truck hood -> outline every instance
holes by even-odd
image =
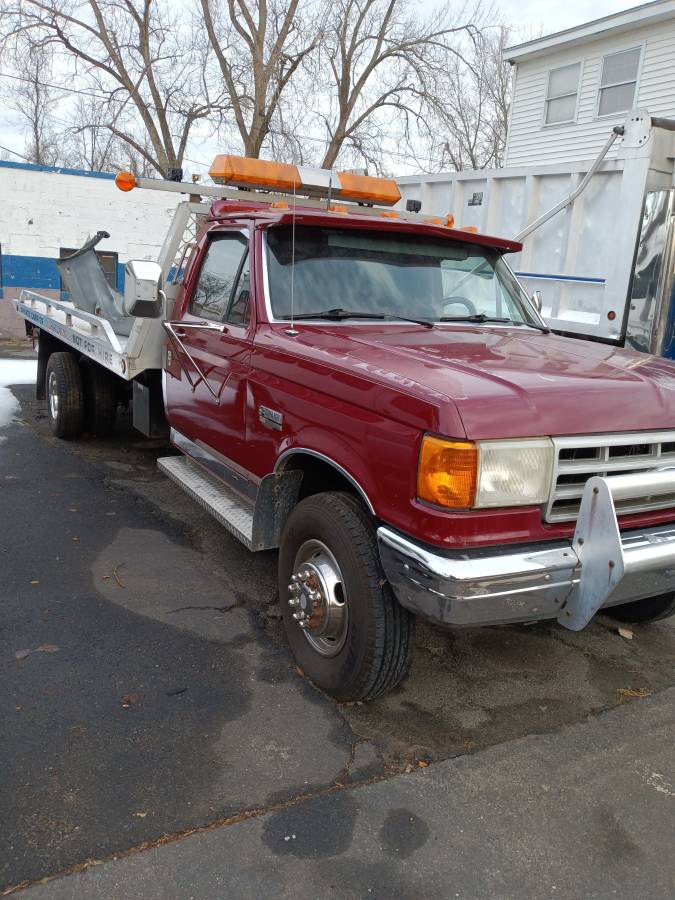
[[[662,359],[596,343],[542,333],[525,327],[441,326],[431,329],[385,326],[377,328],[340,326],[330,330],[331,351],[339,350],[370,369],[427,392],[435,404],[441,395],[454,403],[468,437],[476,439],[593,433],[675,428],[675,364]],[[313,336],[329,338],[325,329],[317,329]]]

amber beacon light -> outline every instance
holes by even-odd
[[[468,509],[474,505],[477,484],[478,450],[475,444],[465,441],[452,441],[430,435],[426,435],[423,439],[420,455],[417,483],[417,495],[419,499],[440,506],[457,509]]]
[[[119,172],[115,177],[115,184],[121,191],[126,192],[130,191],[136,187],[137,183],[136,178],[132,173],[126,172]]]
[[[254,189],[294,192],[305,196],[348,200],[369,204],[392,206],[402,199],[396,181],[361,174],[299,166],[231,155],[220,154],[216,156],[209,170],[210,177],[218,184]]]

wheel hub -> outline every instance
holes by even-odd
[[[51,416],[52,420],[56,420],[58,415],[58,391],[56,377],[55,373],[52,371],[49,376],[48,385],[48,397]]]
[[[294,619],[314,648],[323,655],[334,656],[344,645],[347,628],[347,611],[340,569],[333,555],[327,547],[318,541],[309,541],[302,546],[297,555],[294,569],[288,589],[289,593],[288,603]]]

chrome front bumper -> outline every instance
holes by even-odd
[[[383,568],[397,598],[404,607],[435,622],[458,627],[498,624],[555,618],[568,629],[580,631],[600,608],[675,591],[675,524],[620,533],[613,500],[632,496],[649,497],[675,492],[675,470],[661,472],[592,478],[586,483],[574,538],[545,545],[534,544],[512,548],[441,553],[428,550],[386,527],[378,528],[378,541]]]

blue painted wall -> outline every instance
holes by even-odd
[[[60,277],[55,259],[48,257],[11,255],[12,254],[0,254],[0,298],[3,288],[24,288],[36,290],[60,290]],[[124,287],[124,263],[118,261],[116,272],[116,289],[122,293]]]

